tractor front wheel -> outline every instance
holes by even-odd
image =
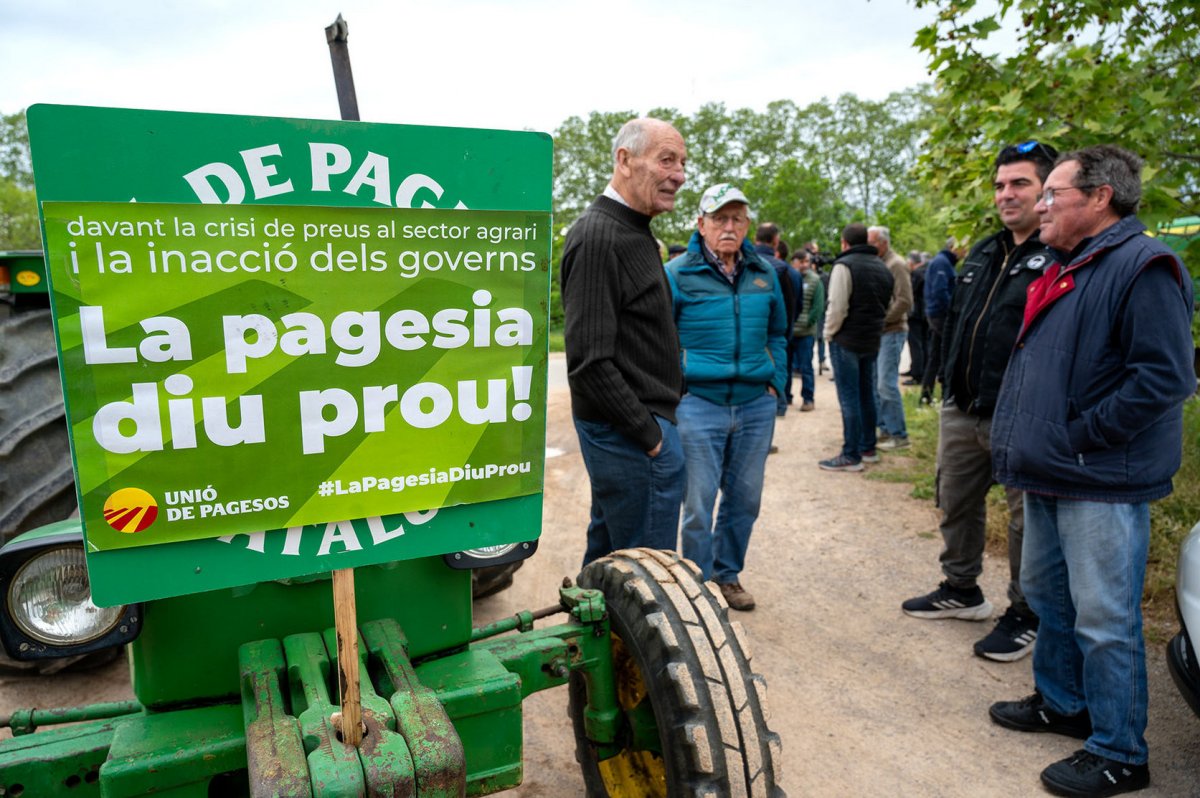
[[[627,718],[640,718],[644,728],[652,716],[654,729],[634,734],[627,723],[619,741],[622,749],[615,757],[599,760],[595,746],[587,739],[583,723],[586,689],[582,675],[572,676],[569,699],[579,760],[589,798],[713,796],[744,795],[783,798],[785,792],[779,787],[780,739],[768,729],[764,679],[751,671],[749,649],[741,624],[729,620],[726,602],[701,582],[695,566],[670,552],[639,549],[618,552],[589,564],[580,575],[578,585],[603,592],[611,624],[614,675],[618,702]]]

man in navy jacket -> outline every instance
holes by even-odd
[[[755,236],[754,251],[765,261],[774,267],[784,299],[787,314],[788,332],[786,336],[788,358],[790,362],[794,350],[791,331],[796,319],[800,303],[801,283],[799,274],[789,267],[785,261],[776,256],[780,242],[780,232],[776,223],[764,222],[758,226]],[[792,374],[789,368],[786,382],[785,393],[777,398],[777,416],[784,416],[788,405],[793,402],[792,385]]]
[[[926,319],[929,330],[929,337],[926,362],[922,382],[921,403],[932,404],[934,383],[942,378],[942,367],[941,352],[943,345],[943,328],[950,309],[956,280],[955,266],[965,250],[952,236],[946,243],[945,247],[932,258],[927,267],[924,284],[924,299]]]
[[[1053,249],[1058,262],[1029,287],[1022,329],[1004,378],[992,427],[993,462],[999,482],[1025,491],[1025,529],[1021,581],[1029,605],[1042,620],[1032,659],[1036,692],[1025,700],[995,703],[989,713],[998,725],[1022,731],[1050,731],[1086,740],[1083,750],[1043,770],[1042,783],[1060,795],[1108,796],[1148,786],[1147,687],[1141,604],[1150,527],[1149,502],[1168,495],[1182,456],[1182,402],[1195,391],[1191,326],[1193,298],[1190,276],[1170,249],[1146,235],[1135,214],[1141,197],[1140,157],[1106,144],[1063,155],[1046,180],[1039,205],[1041,241]]]

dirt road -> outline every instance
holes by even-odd
[[[1033,690],[1029,661],[999,665],[972,656],[971,644],[989,629],[988,624],[910,619],[899,611],[900,600],[933,588],[938,582],[936,516],[931,504],[909,498],[908,486],[872,481],[862,475],[820,472],[815,461],[837,451],[841,423],[831,382],[820,377],[814,413],[791,413],[779,423],[776,439],[781,451],[769,459],[762,513],[751,544],[743,583],[757,598],[758,610],[737,616],[750,634],[756,670],[767,677],[773,727],[783,738],[783,785],[791,796],[935,798],[957,796],[1009,798],[1042,794],[1037,775],[1042,767],[1075,751],[1079,742],[1065,737],[1011,733],[989,723],[986,712],[991,701],[1022,697]],[[547,460],[545,522],[539,553],[517,574],[514,588],[477,604],[477,623],[552,603],[561,576],[577,574],[588,514],[589,489],[571,424],[566,389],[553,387],[549,409],[548,448],[560,453]],[[1177,694],[1166,670],[1160,644],[1150,647],[1150,743],[1153,787],[1142,794],[1148,797],[1200,796],[1200,724]],[[525,783],[512,796],[570,798],[584,794],[574,758],[564,689],[534,695],[525,702]],[[0,707],[53,706],[129,696],[123,663],[91,677],[60,677],[53,682],[0,679]],[[1004,604],[1003,562],[986,562],[983,589],[997,604]]]
[[[762,512],[751,543],[743,585],[757,597],[758,609],[737,616],[749,632],[756,670],[768,678],[772,728],[783,738],[783,785],[790,796],[934,798],[960,796],[1008,798],[1042,794],[1038,777],[1042,767],[1077,750],[1080,742],[1065,737],[1008,732],[988,722],[987,707],[995,700],[1020,698],[1032,692],[1031,662],[993,663],[973,656],[972,644],[990,629],[990,622],[926,621],[905,617],[898,607],[903,599],[934,588],[939,580],[937,514],[930,503],[909,498],[909,486],[819,470],[815,462],[838,451],[842,430],[832,382],[819,376],[814,413],[789,412],[776,429],[780,452],[769,457]],[[477,614],[490,618],[545,604],[559,578],[577,573],[588,515],[588,484],[569,417],[566,390],[554,390],[551,397],[548,445],[565,453],[547,461],[545,524],[539,554],[517,574],[515,588],[477,605]],[[1145,796],[1200,796],[1200,720],[1191,714],[1167,674],[1161,645],[1150,646],[1150,742],[1153,785]],[[526,779],[517,796],[583,796],[565,715],[565,696],[554,690],[526,701]],[[1003,609],[1008,564],[988,558],[982,583],[986,594]]]

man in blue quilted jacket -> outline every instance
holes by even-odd
[[[1051,247],[1057,261],[1028,287],[1023,324],[1005,373],[992,426],[992,458],[998,482],[1024,491],[1025,530],[1021,572],[1022,591],[1041,623],[1032,658],[1036,692],[1024,700],[997,702],[989,710],[994,723],[1017,731],[1058,733],[1084,740],[1083,749],[1043,770],[1042,783],[1058,795],[1111,796],[1148,786],[1147,680],[1141,606],[1150,532],[1150,502],[1168,495],[1181,460],[1184,402],[1195,389],[1191,327],[1193,296],[1188,272],[1169,248],[1149,236],[1135,214],[1141,197],[1141,158],[1115,146],[1101,145],[1062,155],[1045,181],[1038,205],[1041,242]]]
[[[731,608],[744,611],[754,609],[754,598],[739,582],[752,529],[759,512],[765,463],[774,429],[777,396],[783,396],[787,374],[786,340],[788,321],[784,298],[774,268],[756,253],[746,236],[750,226],[750,202],[738,188],[724,182],[708,188],[701,197],[698,225],[685,253],[667,264],[686,388],[676,413],[687,473],[682,524],[682,554],[700,567],[705,578],[715,581]],[[714,520],[714,507],[719,490],[722,498]]]

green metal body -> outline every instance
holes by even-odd
[[[233,700],[239,695],[238,652],[242,644],[318,630],[333,619],[331,576],[327,574],[158,600],[145,604],[143,633],[129,646],[134,696],[152,710],[200,701]],[[421,657],[468,643],[471,633],[470,572],[451,569],[439,558],[426,558],[355,569],[357,615],[360,625],[383,618],[395,618],[413,642],[412,656]]]
[[[1177,253],[1183,253],[1194,240],[1200,240],[1200,216],[1189,216],[1158,224],[1153,234]]]
[[[48,295],[49,288],[43,255],[40,250],[0,251],[0,298],[6,294],[21,295]]]
[[[522,779],[522,700],[531,693],[565,684],[571,673],[579,672],[589,685],[588,730],[602,757],[612,752],[622,723],[644,724],[645,718],[622,718],[616,701],[607,615],[599,592],[565,586],[558,592],[565,623],[534,630],[532,612],[473,631],[470,626],[469,572],[447,569],[438,559],[357,570],[363,712],[367,733],[359,750],[341,743],[330,718],[338,708],[336,643],[332,629],[312,632],[313,620],[331,618],[329,585],[323,578],[296,584],[269,584],[148,603],[143,634],[130,648],[137,701],[65,710],[22,710],[10,717],[16,737],[0,742],[0,796],[73,795],[135,796],[284,795],[354,796],[362,795],[431,796],[484,795],[518,786]]]

